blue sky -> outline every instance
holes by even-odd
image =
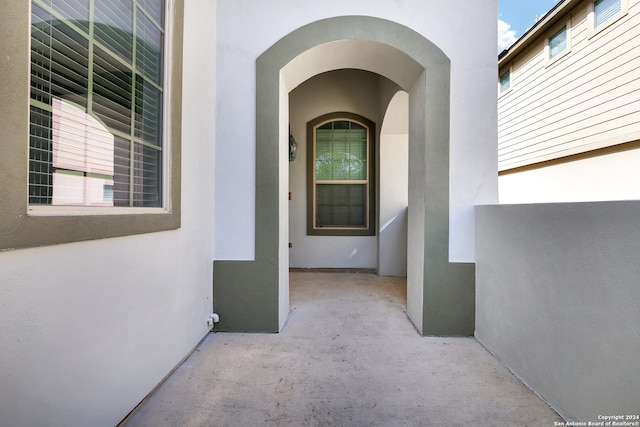
[[[536,14],[541,17],[555,6],[560,0],[498,0],[498,53],[508,47],[520,37],[529,28],[535,24]]]

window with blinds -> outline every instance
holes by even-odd
[[[622,11],[622,0],[596,0],[594,3],[594,28],[598,28],[598,27],[611,19]]]
[[[28,201],[30,205],[161,207],[163,203],[163,138],[164,90],[165,0],[32,0],[30,129]]]
[[[372,204],[372,169],[371,160],[372,156],[371,129],[367,124],[341,118],[320,123],[313,127],[313,141],[311,165],[313,170],[311,190],[313,217],[312,230],[364,230],[368,233],[372,228],[371,220]]]

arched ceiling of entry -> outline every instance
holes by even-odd
[[[365,70],[379,74],[393,81],[406,91],[410,91],[413,84],[425,69],[408,55],[393,47],[379,42],[364,40],[338,40],[318,45],[303,52],[288,63],[282,70],[283,81],[288,91],[292,90],[304,81],[318,74],[329,71],[348,68]]]

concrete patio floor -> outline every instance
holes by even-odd
[[[442,338],[420,337],[406,316],[406,279],[378,277],[374,275],[314,272],[295,272],[290,275],[290,316],[282,334],[213,333],[208,336],[195,351],[122,425],[127,427],[144,426],[512,426],[552,426],[561,418],[472,338]]]

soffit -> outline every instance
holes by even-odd
[[[528,47],[539,40],[550,29],[566,16],[572,9],[585,0],[561,0],[548,12],[528,30],[509,48],[499,54],[498,59],[498,64],[500,68],[510,62]]]
[[[316,46],[300,54],[286,65],[282,70],[282,76],[288,91],[292,90],[307,79],[324,72],[340,69],[360,69],[379,74],[398,84],[404,90],[409,91],[416,80],[422,73],[424,69],[420,64],[401,51],[388,45],[379,42],[363,40],[338,40]]]

